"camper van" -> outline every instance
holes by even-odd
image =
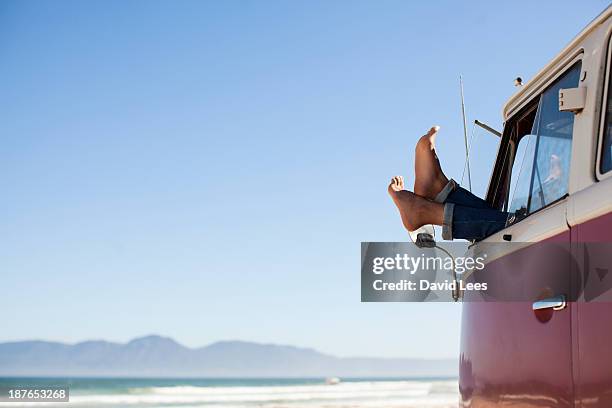
[[[524,267],[516,260],[534,255],[543,263],[554,265],[554,270],[545,272],[568,278],[572,286],[588,287],[590,280],[607,281],[612,251],[599,255],[597,266],[588,250],[575,250],[583,243],[612,243],[612,7],[608,7],[576,37],[548,64],[532,78],[521,86],[502,108],[504,126],[488,188],[487,201],[496,208],[514,213],[506,228],[472,245],[475,250],[484,245],[497,244],[502,253],[490,263],[514,267],[506,273],[514,279],[520,279],[522,287],[532,288],[527,298],[519,301],[477,302],[465,297],[463,303],[459,385],[461,407],[557,407],[612,408],[612,289],[578,300],[540,283],[542,271]],[[570,250],[545,257],[537,250],[547,244],[555,244]],[[575,274],[577,268],[594,269],[597,273]]]

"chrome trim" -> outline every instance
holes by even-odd
[[[565,295],[559,295],[554,297],[542,299],[534,302],[532,305],[532,310],[536,311],[537,310],[543,310],[551,308],[556,311],[564,309],[567,305]]]

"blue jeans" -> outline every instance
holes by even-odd
[[[457,239],[476,240],[480,240],[504,228],[510,215],[509,213],[500,211],[490,206],[487,202],[461,187],[453,180],[451,179],[443,189],[436,197],[434,201],[444,204],[444,218],[442,232],[443,239],[448,240]]]

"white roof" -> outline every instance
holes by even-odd
[[[595,18],[559,53],[532,78],[523,86],[518,89],[507,101],[504,105],[502,111],[503,121],[507,120],[510,112],[523,98],[533,87],[538,85],[539,80],[546,76],[549,71],[555,68],[558,63],[566,58],[581,44],[584,39],[600,25],[605,23],[612,15],[612,5],[610,5]]]

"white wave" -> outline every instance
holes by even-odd
[[[318,384],[308,385],[281,386],[233,387],[207,387],[185,386],[163,387],[154,387],[142,389],[133,389],[134,392],[148,392],[156,394],[169,395],[173,394],[184,395],[206,395],[210,396],[230,394],[234,396],[238,396],[249,395],[254,396],[300,394],[323,394],[327,395],[341,393],[349,393],[394,392],[400,391],[421,394],[430,392],[433,383],[429,382],[405,381],[373,381],[369,382],[346,382],[335,385]]]
[[[456,381],[370,381],[366,382],[346,382],[335,385],[316,384],[308,385],[274,386],[217,386],[213,387],[179,386],[140,388],[134,388],[123,394],[93,394],[71,395],[69,404],[53,403],[55,407],[65,406],[72,407],[118,406],[137,407],[152,407],[156,406],[189,408],[193,407],[212,406],[220,408],[281,408],[296,408],[331,407],[336,408],[400,407],[404,408],[419,407],[445,408],[457,405],[458,389]],[[7,405],[0,403],[0,407],[18,405]],[[40,402],[33,406],[41,406]],[[31,406],[27,404],[18,406]]]

